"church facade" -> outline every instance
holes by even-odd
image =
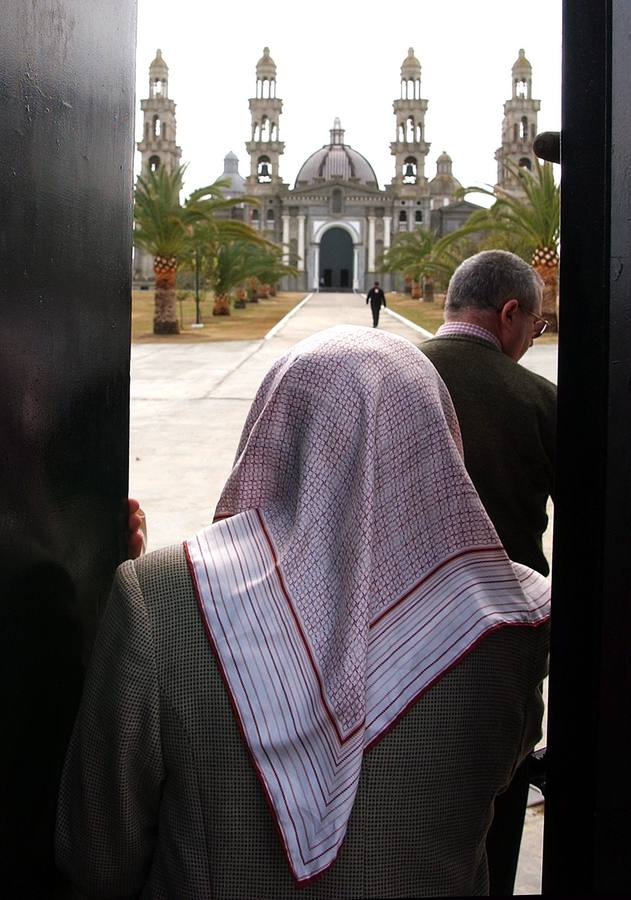
[[[379,272],[379,260],[398,233],[422,228],[442,234],[463,224],[476,206],[456,197],[460,186],[452,171],[452,159],[444,151],[437,159],[437,174],[429,180],[424,169],[430,146],[425,135],[425,113],[429,102],[421,97],[421,66],[411,47],[401,66],[400,96],[394,100],[395,133],[390,146],[394,171],[391,182],[381,189],[369,160],[345,141],[345,132],[339,119],[335,119],[327,141],[303,162],[292,185],[283,181],[280,173],[284,144],[279,137],[283,102],[277,95],[277,68],[267,46],[256,66],[256,93],[249,101],[252,128],[246,146],[250,171],[244,178],[238,171],[238,159],[232,151],[225,157],[223,177],[229,181],[228,195],[254,195],[260,205],[244,205],[232,214],[242,217],[269,239],[282,246],[285,260],[296,267],[298,275],[284,286],[294,290],[365,290],[377,279],[388,289],[394,286],[393,276]],[[168,98],[168,69],[159,50],[149,69],[150,97],[141,103],[144,120],[143,140],[138,144],[144,172],[178,164],[182,153],[176,143],[174,102]],[[532,168],[532,135],[536,134],[536,115],[540,102],[531,99],[531,69],[522,50],[513,68],[513,97],[506,103],[501,147],[496,153],[499,187],[508,187],[512,176],[504,161]],[[135,282],[147,281],[151,277],[141,253],[135,266]]]

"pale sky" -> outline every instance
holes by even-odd
[[[409,0],[395,4],[350,0],[272,0],[220,2],[208,0],[138,0],[137,95],[136,132],[140,138],[142,123],[139,100],[148,96],[148,67],[159,47],[169,67],[169,97],[176,102],[177,141],[188,164],[185,193],[213,181],[222,173],[224,156],[231,150],[238,155],[241,175],[249,175],[249,160],[244,144],[250,135],[249,98],[255,95],[255,66],[266,44],[277,67],[277,96],[284,101],[279,131],[286,148],[280,164],[281,178],[293,186],[299,167],[309,155],[328,141],[334,117],[339,116],[346,132],[344,140],[370,160],[381,188],[394,176],[394,160],[388,148],[396,133],[392,102],[400,96],[400,67],[411,45],[422,66],[421,96],[429,101],[425,121],[425,137],[431,144],[424,175],[431,179],[436,173],[436,157],[445,149],[453,158],[453,173],[463,185],[496,183],[495,149],[500,145],[503,104],[511,95],[511,68],[522,47],[533,68],[533,97],[542,100],[537,130],[560,130],[561,33],[561,0],[530,0],[526,3],[510,3],[505,0]]]

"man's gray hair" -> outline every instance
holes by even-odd
[[[543,281],[537,272],[529,264],[513,253],[500,250],[487,250],[474,255],[463,261],[454,273],[449,283],[444,310],[454,312],[466,309],[477,309],[482,310],[499,309],[507,300],[516,299],[528,310],[534,310],[543,286]]]

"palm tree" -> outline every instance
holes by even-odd
[[[560,187],[555,183],[552,163],[535,161],[534,173],[525,168],[511,169],[518,180],[520,192],[498,189],[494,192],[487,189],[476,187],[464,189],[463,194],[474,192],[496,197],[496,201],[491,208],[474,212],[463,228],[454,234],[462,235],[485,230],[497,233],[502,236],[504,248],[512,250],[533,265],[544,280],[543,315],[551,321],[552,327],[556,328],[557,310],[558,262],[558,250],[560,215]]]
[[[213,253],[206,256],[205,277],[215,295],[214,315],[230,314],[230,305],[229,292],[250,278],[257,278],[260,282],[273,278],[278,281],[281,277],[296,275],[296,269],[281,262],[282,249],[262,238],[250,229],[250,233],[246,233],[244,237],[218,243]]]
[[[283,261],[283,249],[279,246],[271,243],[268,247],[256,248],[256,256],[253,260],[254,268],[254,273],[261,283],[269,285],[271,289],[274,289],[280,280],[285,277],[295,277],[299,274],[297,268],[293,265]]]
[[[214,293],[213,315],[231,315],[229,292],[248,276],[255,274],[255,261],[259,259],[258,254],[274,246],[247,224],[238,220],[218,218],[209,215],[195,225],[193,231],[193,243],[198,247],[202,263],[202,271],[204,279]],[[257,202],[252,198],[246,198],[246,202]]]
[[[180,199],[185,165],[169,171],[165,167],[139,176],[134,196],[135,244],[154,256],[155,298],[153,334],[179,334],[175,282],[178,265],[191,249],[194,229],[200,222],[211,222],[217,213],[243,202],[252,202],[252,198],[225,198],[222,191],[227,185],[226,180],[217,180],[214,184],[195,190],[183,204]],[[233,223],[247,229],[243,223]]]
[[[390,248],[385,251],[380,262],[380,269],[384,272],[391,272],[400,273],[411,279],[413,283],[419,283],[423,277],[429,277],[432,273],[427,265],[435,240],[433,234],[421,228],[418,228],[412,232],[402,232],[397,234]]]

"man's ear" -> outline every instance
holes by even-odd
[[[502,325],[510,327],[513,323],[513,319],[519,307],[519,301],[516,299],[507,300],[502,307],[500,313],[500,321]]]

